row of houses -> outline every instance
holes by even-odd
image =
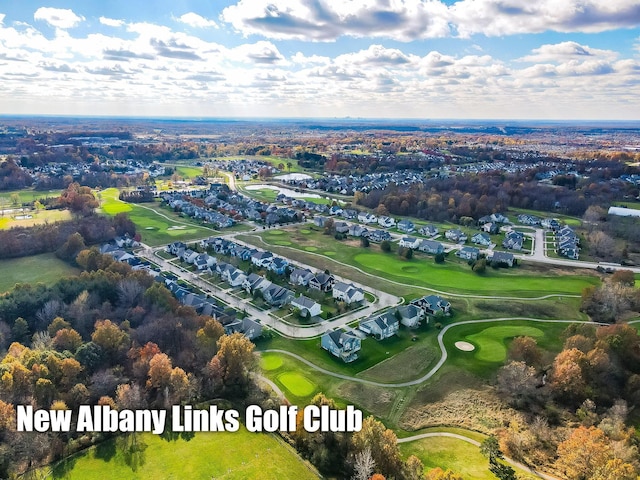
[[[401,324],[409,328],[417,328],[425,318],[428,322],[430,317],[439,314],[449,315],[451,306],[448,301],[436,295],[429,295],[412,301],[409,305],[404,305],[370,317],[360,322],[358,330],[379,340],[383,340],[397,334]],[[361,337],[352,331],[333,330],[325,333],[321,338],[321,347],[347,363],[354,361],[358,358],[358,353],[361,348]]]
[[[568,258],[577,260],[579,259],[580,245],[580,240],[574,230],[568,226],[564,226],[555,231],[556,247],[556,252]]]
[[[409,237],[405,236],[400,239],[399,244],[400,247],[409,248],[423,252],[431,254],[439,254],[444,252],[444,246],[439,242],[432,240],[427,240],[421,239],[414,237]]]

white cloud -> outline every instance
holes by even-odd
[[[6,14],[4,14],[0,13],[0,25],[3,25],[4,18],[6,17]]]
[[[326,64],[330,63],[331,59],[329,57],[316,55],[306,56],[302,52],[298,52],[291,57],[291,61],[295,64],[307,65],[316,64]]]
[[[605,50],[597,49],[571,41],[567,41],[556,44],[545,44],[538,48],[532,50],[532,54],[521,58],[520,61],[529,62],[557,62],[571,60],[592,58],[596,57],[613,59],[617,57],[619,53],[609,50]]]
[[[44,21],[54,27],[61,29],[68,29],[76,26],[86,18],[77,15],[70,9],[62,9],[47,7],[39,7],[34,14],[34,19]]]
[[[632,28],[640,25],[640,3],[636,0],[527,0],[460,0],[449,5],[442,0],[358,0],[344,1],[322,0],[240,0],[222,11],[221,18],[245,35],[256,34],[275,39],[295,39],[313,41],[333,41],[342,36],[377,38],[389,38],[400,41],[455,36],[468,37],[478,34],[496,36],[554,31],[563,32],[599,32],[619,28]]]
[[[232,60],[238,60],[244,62],[260,64],[279,64],[284,63],[284,58],[275,45],[270,42],[260,41],[253,44],[245,44],[234,48],[229,51],[229,58]]]
[[[100,16],[102,17],[99,18],[99,22],[104,25],[112,27],[119,27],[123,26],[125,22],[122,20],[114,19]]]
[[[207,19],[193,12],[188,13],[184,14],[176,19],[180,22],[188,25],[195,28],[210,28],[208,27],[218,28],[217,22]]]

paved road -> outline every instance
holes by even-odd
[[[261,310],[250,304],[251,298],[243,299],[230,294],[228,289],[224,290],[207,282],[194,272],[188,272],[176,265],[160,257],[154,255],[154,249],[144,246],[137,254],[159,265],[162,269],[173,273],[204,291],[218,298],[229,305],[241,310],[245,310],[250,316],[258,320],[262,324],[270,327],[289,338],[304,339],[317,337],[323,334],[328,330],[342,327],[360,318],[369,316],[382,309],[401,304],[402,298],[353,282],[358,287],[373,294],[376,298],[375,303],[368,303],[365,308],[347,314],[332,320],[328,320],[314,326],[300,326],[289,324],[276,317],[270,315],[268,311]],[[349,281],[340,277],[335,277],[341,281]],[[306,266],[313,271],[320,271],[312,267]],[[161,249],[156,247],[155,251]]]
[[[437,338],[441,353],[441,357],[433,368],[424,375],[416,379],[410,381],[395,383],[387,383],[371,381],[357,377],[336,373],[327,369],[318,366],[298,355],[284,350],[274,349],[263,350],[269,352],[278,353],[290,356],[312,368],[324,374],[337,378],[363,384],[380,387],[389,388],[401,388],[418,385],[425,382],[436,374],[444,364],[448,357],[448,353],[444,344],[443,338],[447,331],[452,328],[461,325],[496,322],[513,321],[528,321],[544,323],[588,323],[596,325],[606,325],[578,320],[557,320],[539,319],[524,317],[503,317],[505,318],[484,319],[463,321],[450,324],[444,327],[439,333]]]
[[[473,439],[460,434],[458,434],[447,432],[430,432],[399,439],[397,443],[406,443],[426,438],[443,437],[453,438],[464,441],[480,448],[481,443]],[[559,480],[558,478],[532,469],[525,465],[505,457],[505,461],[511,465],[533,474],[546,480]]]

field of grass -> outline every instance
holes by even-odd
[[[482,275],[472,272],[468,264],[450,256],[444,264],[436,264],[432,257],[416,254],[412,260],[401,259],[394,253],[382,253],[376,244],[366,249],[332,239],[317,231],[303,234],[295,230],[286,230],[286,237],[279,233],[276,240],[274,231],[267,231],[259,234],[266,243],[272,245],[282,245],[283,241],[291,242],[291,246],[302,251],[309,251],[309,247],[320,248],[319,253],[346,264],[357,267],[373,275],[403,283],[457,293],[522,297],[536,297],[553,293],[572,295],[579,295],[586,286],[599,284],[599,280],[596,276],[574,275],[553,276],[530,272],[524,268],[502,269],[497,270],[489,269]],[[246,241],[255,242],[255,238],[247,237]],[[289,256],[290,249],[282,253]],[[370,280],[363,283],[371,284]],[[331,264],[326,267],[332,268]]]
[[[466,479],[473,480],[495,480],[495,476],[488,470],[488,459],[481,454],[478,447],[459,439],[446,437],[433,437],[400,444],[400,449],[405,458],[411,455],[417,456],[425,466],[425,472],[437,467],[445,470],[449,469]],[[518,469],[516,473],[521,474],[526,473]]]
[[[275,188],[264,188],[255,190],[251,189],[241,188],[242,193],[246,195],[257,199],[262,201],[274,203],[279,192],[276,186]],[[300,199],[313,202],[317,204],[331,204],[333,201],[326,198],[304,197],[297,197]]]
[[[59,280],[61,277],[77,275],[80,271],[59,259],[53,254],[43,254],[15,259],[0,260],[0,271],[3,273],[0,276],[0,294],[13,288],[16,283],[29,283],[33,284],[38,283],[52,284]]]
[[[297,397],[307,397],[317,392],[316,389],[316,385],[309,380],[304,376],[297,372],[286,372],[278,376],[278,380],[284,385],[287,390]]]
[[[62,191],[60,190],[50,190],[38,191],[31,189],[23,189],[19,190],[4,191],[0,192],[0,198],[4,199],[5,202],[10,202],[10,199],[13,194],[18,194],[21,202],[25,203],[34,201],[42,198],[59,197]]]
[[[528,214],[536,216],[540,218],[555,218],[564,223],[570,226],[574,227],[582,225],[582,221],[580,218],[562,214],[532,210],[528,209],[512,208],[510,207],[507,213],[511,222],[517,223],[517,215],[522,214]]]
[[[71,220],[72,216],[69,210],[54,210],[25,211],[26,216],[31,214],[32,218],[20,219],[15,219],[8,215],[0,217],[0,229],[8,229],[14,227],[27,227],[47,223],[53,223],[59,221]]]
[[[192,166],[176,166],[175,168],[178,175],[184,178],[191,179],[196,177],[202,175],[203,169],[202,167]]]
[[[473,344],[477,348],[474,351],[476,359],[489,362],[501,362],[505,360],[507,355],[505,340],[513,338],[517,336],[527,336],[537,338],[543,336],[544,332],[538,328],[534,327],[504,325],[502,326],[496,326],[487,328],[475,334],[469,335],[465,337],[467,341]]]
[[[111,439],[98,446],[76,455],[64,462],[57,464],[46,478],[59,478],[84,480],[101,479],[172,479],[209,480],[213,478],[235,479],[242,480],[250,478],[270,478],[302,480],[319,478],[315,470],[300,458],[295,451],[274,435],[251,433],[242,427],[238,432],[217,432],[197,433],[190,439],[180,438],[169,440],[147,433],[139,435],[138,446],[142,441],[146,446],[142,452],[132,455],[126,449],[125,438]]]
[[[100,192],[102,210],[109,215],[115,215],[124,211],[136,225],[143,242],[152,246],[156,246],[180,240],[185,241],[204,237],[219,233],[215,230],[195,224],[188,218],[179,216],[170,210],[160,208],[158,204],[132,204],[124,202],[118,199],[118,189],[111,188]]]

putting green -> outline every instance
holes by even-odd
[[[310,252],[314,252],[318,251],[318,248],[313,246],[307,246],[309,247],[305,247],[305,250]]]
[[[292,242],[286,241],[278,241],[274,242],[275,245],[284,246],[291,246],[292,244]]]
[[[328,256],[332,256],[336,255],[336,252],[334,251],[325,251],[324,254]]]
[[[466,336],[465,339],[477,347],[477,352],[474,357],[478,360],[490,362],[501,362],[505,360],[507,352],[505,344],[505,339],[512,338],[519,336],[541,337],[545,334],[539,328],[523,326],[496,326],[485,329],[478,333]]]
[[[269,230],[267,233],[270,235],[279,236],[284,234],[284,232],[280,230]]]
[[[267,354],[263,354],[261,360],[261,367],[265,370],[269,371],[277,369],[282,366],[283,362],[282,358],[277,355]]]
[[[311,382],[299,373],[294,372],[282,373],[277,378],[289,392],[298,397],[305,397],[310,395],[316,390],[316,385]]]
[[[311,230],[306,229],[302,229],[301,228],[300,233],[305,234],[310,234],[311,232]]]

